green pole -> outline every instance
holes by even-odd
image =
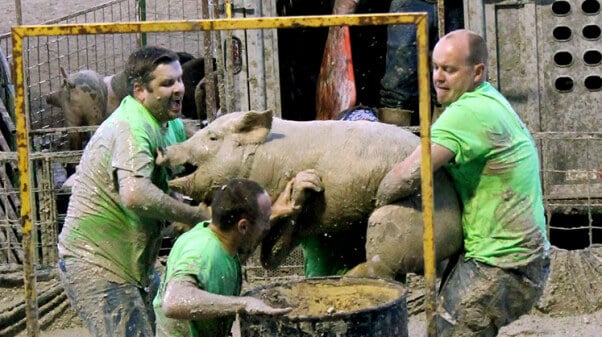
[[[146,21],[146,0],[138,0],[138,4],[139,20],[142,21]],[[141,46],[146,46],[147,44],[147,37],[146,33],[141,33]]]

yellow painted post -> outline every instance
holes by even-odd
[[[40,331],[38,320],[38,312],[34,268],[35,260],[33,234],[33,227],[31,209],[31,193],[32,183],[29,166],[29,138],[27,130],[27,116],[25,106],[25,87],[23,72],[22,35],[17,34],[16,29],[13,28],[12,33],[13,57],[15,69],[14,73],[15,87],[15,107],[16,129],[17,151],[19,178],[19,184],[21,204],[20,220],[22,228],[22,242],[24,257],[23,263],[26,318],[27,335],[31,337],[39,336]]]
[[[419,96],[419,113],[422,157],[421,164],[421,183],[423,210],[423,220],[424,224],[423,235],[423,241],[425,280],[425,307],[427,327],[427,336],[432,337],[437,335],[435,315],[436,313],[436,283],[435,260],[434,232],[433,215],[433,179],[431,159],[430,120],[430,88],[428,56],[429,43],[428,42],[428,29],[426,16],[417,23],[418,70]]]

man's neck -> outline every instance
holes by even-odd
[[[209,224],[209,229],[213,231],[225,250],[227,251],[229,255],[233,257],[238,254],[238,245],[232,231],[228,232],[221,231],[218,227],[213,224]]]

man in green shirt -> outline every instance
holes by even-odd
[[[73,306],[93,336],[154,336],[154,314],[151,304],[159,282],[154,266],[158,253],[164,221],[176,221],[192,225],[208,218],[209,213],[206,208],[187,205],[168,194],[167,180],[171,177],[168,169],[154,165],[158,149],[186,140],[183,122],[177,118],[180,113],[184,91],[181,66],[175,53],[160,47],[144,47],[131,54],[126,65],[129,94],[111,116],[99,126],[84,150],[73,186],[64,226],[59,237],[59,270],[62,284]]]
[[[288,312],[289,308],[272,308],[260,300],[253,297],[239,297],[242,283],[241,265],[255,250],[274,222],[293,220],[303,201],[305,189],[320,191],[322,187],[319,178],[314,174],[303,171],[290,181],[272,207],[268,193],[258,183],[244,179],[234,179],[216,190],[211,205],[212,215],[211,222],[201,222],[177,239],[169,255],[164,276],[158,293],[153,303],[157,319],[157,337],[185,337],[189,336],[218,337],[228,336],[237,312],[246,312],[250,314],[282,314]]]
[[[451,176],[462,203],[462,223],[464,234],[464,251],[442,282],[437,317],[438,336],[495,336],[501,326],[508,324],[529,311],[541,295],[549,272],[549,243],[546,235],[538,156],[535,144],[528,130],[505,98],[486,81],[487,51],[483,37],[466,30],[457,30],[446,35],[436,45],[433,54],[433,81],[438,101],[447,108],[432,127],[432,161],[433,171],[445,166]],[[390,171],[380,184],[377,196],[377,205],[387,204],[417,191],[419,185],[421,152],[420,147]]]

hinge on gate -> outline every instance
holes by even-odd
[[[246,15],[251,15],[255,14],[255,12],[254,8],[234,7],[233,5],[232,9],[232,13],[240,13]],[[220,4],[219,7],[219,13],[221,14],[225,14],[226,12],[225,8],[225,4]]]

